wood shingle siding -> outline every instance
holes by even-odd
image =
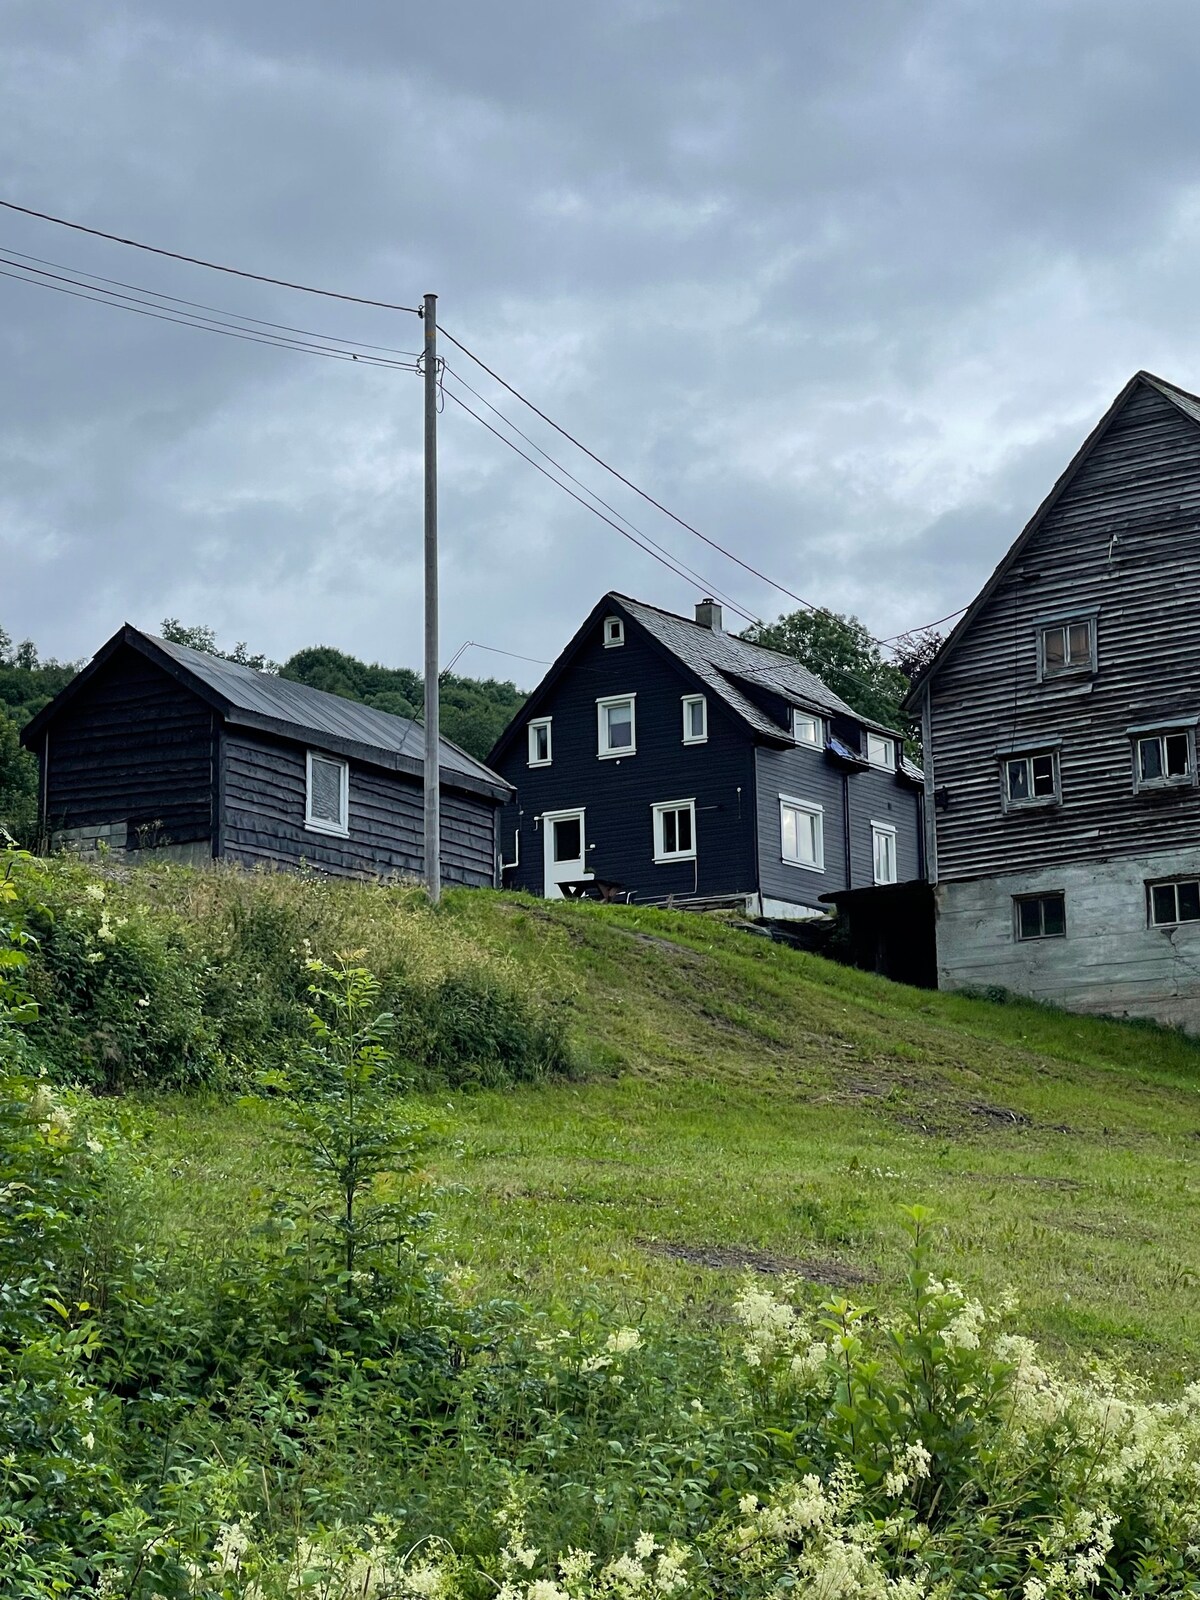
[[[1200,714],[1200,676],[1196,608],[1200,590],[1200,426],[1149,383],[1136,387],[928,685],[931,749],[925,753],[928,787],[948,802],[937,814],[937,875],[940,880],[961,879],[1166,849],[1200,833],[1200,790],[1193,786],[1135,794],[1128,727]],[[1006,812],[1000,805],[999,749],[1060,741],[1061,804]],[[1038,679],[1037,621],[1081,610],[1095,614],[1097,666],[1094,676]]]

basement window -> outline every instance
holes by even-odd
[[[1147,884],[1148,920],[1150,925],[1159,927],[1172,926],[1182,923],[1200,921],[1200,881],[1193,879]]]
[[[1014,897],[1015,937],[1020,941],[1065,937],[1065,895],[1061,892],[1053,892],[1048,894]]]
[[[307,755],[305,827],[312,831],[343,837],[348,837],[348,763],[310,750]]]
[[[1133,738],[1134,786],[1136,791],[1178,786],[1189,786],[1195,783],[1195,733],[1194,726],[1137,735]]]
[[[654,858],[656,863],[696,858],[695,831],[695,801],[691,799],[657,804],[652,807],[654,834]]]

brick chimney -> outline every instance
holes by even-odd
[[[711,598],[706,598],[696,603],[695,611],[695,619],[698,624],[717,632],[723,631],[722,618],[722,607]]]

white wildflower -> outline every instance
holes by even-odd
[[[100,883],[94,882],[90,882],[85,886],[84,891],[85,896],[89,899],[96,902],[102,902],[105,898],[105,889]]]

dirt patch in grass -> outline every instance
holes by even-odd
[[[751,1270],[768,1275],[801,1277],[815,1284],[832,1287],[851,1287],[869,1282],[867,1274],[848,1264],[827,1258],[798,1258],[760,1250],[752,1247],[721,1245],[698,1245],[640,1238],[634,1242],[645,1252],[711,1270]]]

